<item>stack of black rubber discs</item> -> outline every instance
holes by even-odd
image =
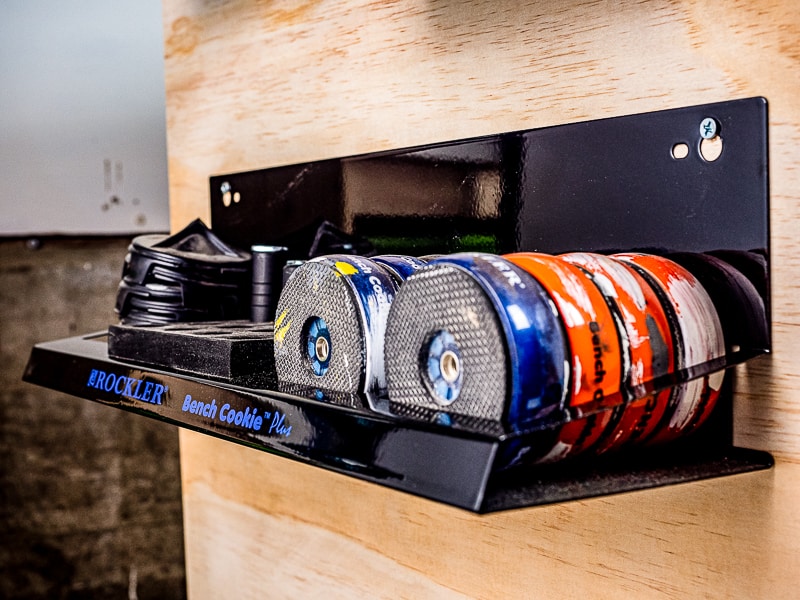
[[[144,235],[135,238],[129,246],[118,291],[115,309],[123,324],[140,325],[157,325],[177,322],[231,320],[247,318],[249,314],[251,275],[251,257],[249,253],[233,248],[215,236],[199,218],[174,235]]]

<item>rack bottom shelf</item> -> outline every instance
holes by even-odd
[[[120,362],[107,357],[106,331],[35,345],[23,377],[25,381],[286,457],[480,513],[512,509],[642,489],[765,469],[775,464],[770,453],[732,446],[727,435],[694,436],[685,442],[626,456],[620,456],[526,469],[495,471],[494,460],[506,439],[473,434],[325,404],[269,390],[256,390]]]

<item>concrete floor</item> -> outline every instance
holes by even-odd
[[[116,320],[112,309],[129,239],[67,239],[44,240],[38,249],[22,240],[0,240],[0,489],[0,598],[83,598],[176,599],[185,597],[182,521],[177,428],[159,422],[21,382],[21,377],[33,343],[101,330]]]

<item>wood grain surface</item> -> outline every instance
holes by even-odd
[[[800,247],[796,233],[800,224],[800,8],[795,0],[716,1],[440,1],[164,0],[164,16],[171,220],[175,230],[197,216],[209,219],[208,176],[479,135],[762,95],[769,101],[773,354],[739,367],[736,400],[736,439],[739,444],[770,450],[779,458],[774,471],[481,517],[183,431],[181,437],[189,590],[192,598],[303,597],[645,597],[668,598],[705,597],[762,598],[795,597],[800,580],[800,522],[793,505],[800,490]]]

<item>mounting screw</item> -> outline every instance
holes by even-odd
[[[699,128],[700,134],[703,139],[712,139],[717,135],[719,127],[717,122],[714,118],[710,117],[705,117],[702,121]]]
[[[231,186],[229,182],[226,181],[221,184],[220,189],[222,196],[222,202],[225,207],[230,207],[232,198],[231,190]]]

